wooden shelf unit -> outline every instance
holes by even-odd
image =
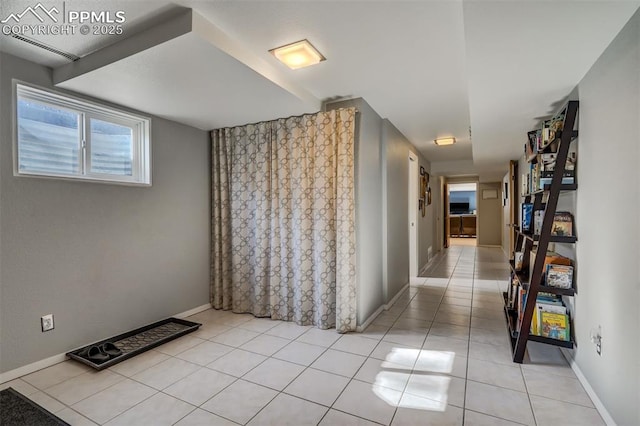
[[[556,138],[545,146],[541,152],[526,156],[529,162],[537,162],[537,154],[546,151],[553,142],[557,147],[555,165],[551,183],[538,190],[525,195],[524,202],[533,204],[533,211],[544,210],[540,235],[534,235],[522,232],[518,226],[512,227],[516,238],[515,249],[523,253],[522,266],[521,270],[516,270],[514,261],[510,261],[511,271],[511,278],[507,292],[503,293],[505,304],[504,310],[511,343],[514,363],[522,363],[526,351],[527,341],[533,341],[568,348],[573,348],[573,340],[566,341],[530,334],[530,328],[539,292],[565,296],[574,296],[575,288],[565,289],[543,285],[545,257],[550,243],[574,243],[578,240],[574,237],[551,235],[560,192],[577,190],[577,184],[562,184],[570,144],[578,135],[578,131],[574,129],[577,119],[578,101],[569,101],[560,112],[564,114],[563,131],[556,132]],[[514,292],[513,280],[517,280],[517,287],[526,290],[526,301],[518,330],[518,311],[510,307],[513,300],[517,301],[517,296]],[[535,247],[533,262],[530,266],[530,253]]]

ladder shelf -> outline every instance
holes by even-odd
[[[522,363],[526,351],[528,340],[572,349],[574,344],[572,338],[568,340],[561,340],[530,333],[539,293],[548,293],[561,296],[574,296],[575,292],[574,288],[562,288],[545,285],[545,260],[550,243],[572,244],[578,240],[574,235],[553,235],[554,218],[557,212],[558,200],[561,192],[577,190],[576,176],[572,177],[574,183],[562,183],[569,154],[569,145],[579,134],[575,129],[578,109],[578,101],[569,101],[551,122],[562,120],[562,128],[556,131],[552,139],[537,152],[525,153],[525,157],[529,163],[541,162],[539,154],[552,152],[555,148],[555,164],[551,176],[551,183],[541,185],[541,189],[530,190],[524,196],[524,203],[533,203],[532,212],[544,211],[538,236],[527,232],[515,225],[512,230],[516,239],[515,250],[522,253],[521,266],[516,270],[515,260],[510,260],[511,278],[507,291],[503,293],[505,303],[504,312],[513,354],[513,362]],[[532,136],[534,132],[529,132],[530,141]],[[536,213],[532,213],[531,221]]]

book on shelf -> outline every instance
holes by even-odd
[[[544,261],[542,272],[546,271],[547,264],[564,265],[571,265],[572,261],[568,258],[560,255],[552,251],[547,251]],[[533,265],[535,265],[535,260],[537,251],[531,249],[530,255],[529,266],[530,264],[529,273],[529,281],[531,281],[533,269]]]
[[[570,326],[569,317],[567,314],[553,313],[555,312],[540,311],[540,316],[539,335],[545,337],[565,341],[570,341]]]
[[[521,231],[525,233],[531,233],[532,229],[532,225],[533,203],[522,203],[521,225]]]
[[[517,330],[519,330],[521,325],[524,313],[527,295],[527,291],[520,286],[518,286],[517,301],[516,300],[517,306]]]
[[[536,161],[536,163],[530,163],[529,166],[529,174],[530,178],[529,183],[529,193],[536,191],[540,176],[539,175],[539,165]]]
[[[534,192],[543,189],[545,185],[550,185],[556,168],[556,162],[557,152],[546,152],[537,155],[537,160],[534,164],[530,164],[530,168],[531,182],[529,182],[529,188],[530,192]],[[565,168],[562,177],[562,184],[574,184],[577,160],[577,152],[570,150],[565,164]]]
[[[545,211],[543,210],[536,210],[534,213],[534,234],[536,235],[540,235],[544,218]]]
[[[573,266],[568,265],[546,264],[545,281],[547,286],[565,289],[569,289],[572,288],[573,282]]]
[[[511,290],[509,294],[509,298],[507,301],[507,305],[509,309],[515,309],[516,307],[516,300],[518,299],[519,283],[519,282],[516,276],[512,276],[511,281]]]
[[[569,212],[557,212],[554,214],[553,227],[552,225],[551,235],[558,236],[573,236],[573,215]]]
[[[546,185],[551,185],[552,181],[552,177],[541,177],[539,180],[539,189],[544,189],[545,184]],[[561,184],[566,185],[571,185],[575,183],[575,178],[573,177],[563,177],[561,183]]]
[[[541,154],[539,157],[540,170],[542,178],[548,178],[552,177],[556,167],[556,153],[549,153],[547,154]],[[565,168],[563,173],[563,177],[575,177],[575,173],[577,160],[577,153],[574,151],[569,153],[565,164]]]
[[[563,130],[565,115],[564,111],[559,114],[555,116],[551,119],[549,124],[550,132],[550,139],[553,140],[558,137],[558,132]]]
[[[514,269],[517,271],[521,271],[523,266],[523,260],[524,252],[519,251],[515,251],[517,252],[514,252]]]
[[[572,143],[569,148],[565,165],[565,172],[562,176],[575,176],[577,165],[577,148],[575,143]]]
[[[539,139],[537,149],[538,152],[542,151],[549,143],[552,140],[551,135],[551,120],[544,120],[541,131],[541,136]]]
[[[555,252],[548,250],[545,256],[544,264],[544,268],[546,269],[546,265],[550,264],[563,265],[571,265],[571,259],[563,256]],[[534,262],[537,251],[532,250],[530,254],[530,262]],[[531,266],[534,263],[530,263]]]
[[[528,189],[528,175],[524,173],[523,173],[521,177],[521,196],[527,196],[525,195],[529,192]]]
[[[536,152],[538,144],[538,140],[539,136],[538,131],[530,131],[532,132],[528,132],[528,140],[526,144],[525,145],[524,150],[526,158],[530,157]]]
[[[539,295],[537,298],[530,328],[530,332],[533,334],[540,335],[542,325],[541,321],[542,317],[542,312],[550,312],[560,314],[566,314],[566,308],[562,303],[561,299],[544,297]]]
[[[555,163],[557,154],[555,153],[542,153],[544,154],[540,154],[540,157],[538,161],[541,165],[541,171],[544,172],[553,172],[555,168]]]

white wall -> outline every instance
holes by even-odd
[[[502,189],[499,193],[500,200],[506,200],[502,213],[502,247],[504,251],[509,258],[510,255],[510,233],[513,230],[507,225],[510,221],[510,203],[509,194],[504,192],[505,185],[509,185],[509,172],[503,177],[502,184]]]
[[[578,86],[579,97],[578,184],[576,212],[577,244],[576,296],[574,310],[574,329],[577,346],[573,353],[577,364],[618,425],[640,425],[640,314],[640,272],[638,267],[640,256],[640,160],[640,14],[639,10],[585,76]],[[590,329],[602,325],[602,356],[598,356],[589,338]]]
[[[382,131],[384,172],[383,189],[383,217],[384,227],[383,262],[385,303],[389,302],[409,281],[409,224],[407,207],[409,200],[409,152],[414,153],[418,158],[418,164],[430,173],[430,164],[391,122],[385,119],[383,123]],[[419,212],[417,221],[418,243],[418,270],[428,263],[428,248],[433,245],[434,203],[427,208],[424,218]],[[431,179],[430,186],[434,185],[435,181]]]
[[[360,326],[383,304],[383,279],[382,264],[383,243],[382,230],[383,225],[382,190],[383,175],[382,168],[382,143],[381,139],[382,119],[363,99],[360,98],[336,102],[325,105],[325,109],[356,107],[358,111],[356,119],[356,140],[355,153],[356,177],[355,181],[356,211],[357,312],[357,321]]]
[[[477,242],[480,246],[484,245],[499,246],[502,244],[502,207],[500,182],[492,183],[478,183],[478,200],[477,227],[478,231]],[[497,198],[489,199],[483,199],[483,192],[485,190],[497,192]]]
[[[0,208],[0,294],[0,371],[5,372],[138,327],[209,302],[209,222],[209,140],[206,132],[152,116],[152,145],[153,187],[141,187],[13,176],[12,151],[13,108],[12,78],[47,87],[51,85],[51,69],[5,54],[0,55],[0,190],[2,194]],[[50,313],[55,314],[55,330],[44,333],[40,329],[40,316]]]

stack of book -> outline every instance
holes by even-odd
[[[567,313],[567,309],[562,302],[561,298],[547,293],[539,293],[536,300],[536,307],[533,314],[530,333],[534,335],[565,341],[570,341],[570,321]]]
[[[552,264],[557,266],[562,265],[571,266],[572,262],[569,258],[562,256],[555,252],[551,251],[547,251],[544,261],[542,271],[546,271],[548,265]],[[529,261],[529,265],[535,265],[536,250],[532,250],[529,255],[530,257]],[[531,282],[533,268],[530,268],[529,273],[529,279]]]

